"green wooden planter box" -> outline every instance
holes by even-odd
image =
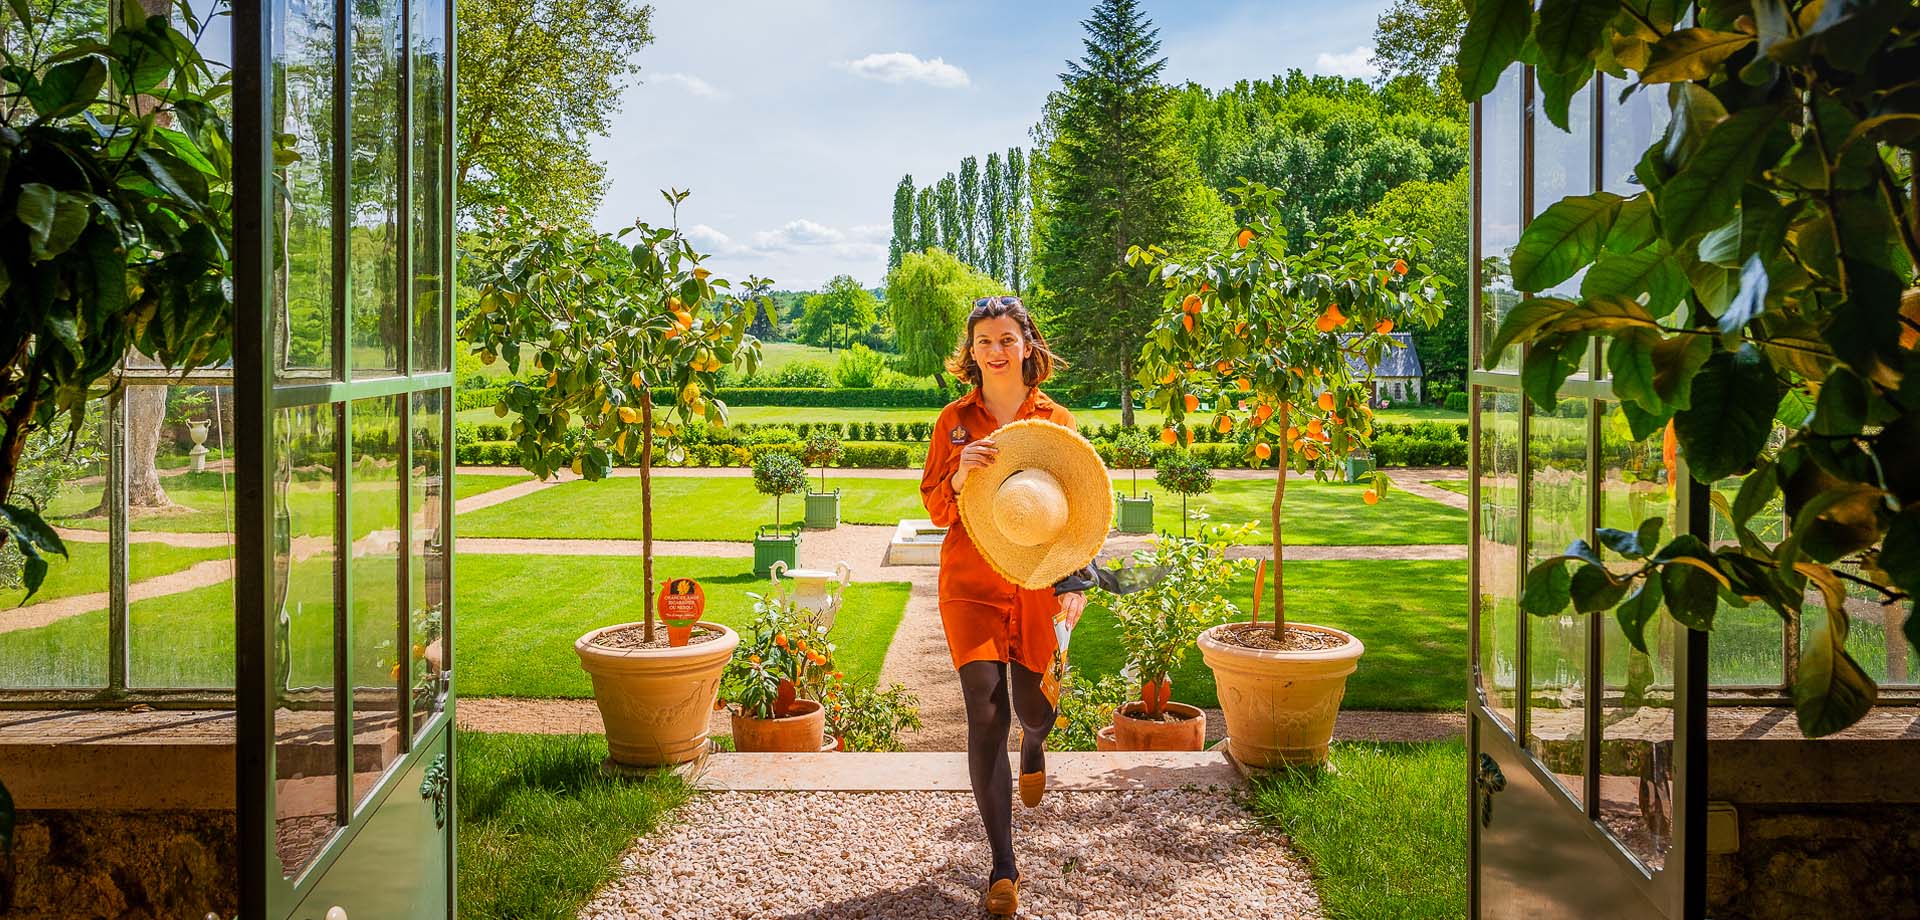
[[[1370,476],[1374,470],[1373,462],[1370,457],[1359,455],[1352,455],[1347,458],[1345,465],[1346,471],[1346,483],[1359,483],[1363,477]]]
[[[769,576],[774,561],[783,561],[789,569],[797,567],[797,551],[801,536],[799,532],[785,533],[776,531],[771,526],[762,525],[754,540],[754,561],[753,574],[757,577],[764,578]]]
[[[806,496],[805,528],[810,529],[835,529],[840,522],[840,490],[836,489],[831,492],[818,493],[809,491]]]
[[[1118,530],[1123,533],[1134,534],[1150,534],[1154,532],[1153,512],[1154,506],[1151,493],[1145,493],[1139,498],[1131,498],[1124,495],[1116,495],[1118,511]]]

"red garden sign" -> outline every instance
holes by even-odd
[[[694,623],[701,617],[705,605],[704,592],[697,582],[689,578],[669,579],[663,584],[656,602],[657,614],[667,624],[669,646],[680,647],[688,644]]]

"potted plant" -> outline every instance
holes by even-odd
[[[832,660],[834,646],[827,640],[825,627],[816,627],[777,596],[753,594],[755,618],[727,662],[721,684],[721,697],[730,709],[734,749],[743,752],[814,752],[823,750],[825,712],[821,697],[835,670]]]
[[[821,487],[819,492],[809,490],[806,496],[806,527],[813,529],[834,529],[839,525],[840,492],[838,488],[828,493],[826,485],[826,470],[828,466],[839,461],[844,455],[843,443],[836,434],[822,430],[815,433],[805,442],[802,459],[804,464],[819,467]]]
[[[1126,661],[1123,673],[1131,676],[1130,685],[1138,688],[1138,698],[1119,706],[1112,717],[1117,750],[1202,750],[1206,733],[1204,712],[1195,706],[1170,701],[1171,678],[1202,631],[1216,623],[1232,621],[1240,612],[1225,596],[1232,580],[1256,564],[1253,559],[1229,560],[1225,553],[1236,538],[1252,532],[1252,523],[1234,529],[1222,524],[1208,526],[1196,540],[1159,538],[1151,549],[1134,552],[1133,566],[1161,570],[1165,576],[1148,588],[1110,598],[1109,606],[1119,624]]]
[[[665,192],[675,214],[675,227],[655,227],[641,222],[610,236],[510,217],[476,235],[467,262],[478,295],[461,331],[484,364],[505,358],[515,378],[501,388],[496,414],[518,416],[512,427],[518,462],[543,480],[566,468],[590,481],[603,480],[617,464],[636,464],[640,470],[642,538],[641,620],[589,630],[573,646],[592,680],[613,761],[636,765],[680,763],[707,750],[707,727],[722,673],[740,638],[723,624],[699,623],[685,646],[675,646],[655,627],[651,469],[657,439],[677,448],[681,426],[725,422],[725,405],[710,396],[723,366],[758,367],[758,342],[745,333],[764,305],[759,297],[733,297],[729,281],[713,277],[677,226],[677,209],[686,192]],[[665,408],[656,403],[656,386],[669,395]],[[753,278],[747,290],[764,290],[763,279]]]
[[[1182,539],[1188,537],[1188,500],[1190,496],[1209,492],[1214,485],[1214,477],[1208,463],[1190,451],[1174,450],[1163,454],[1156,465],[1155,480],[1162,488],[1181,496],[1182,524]]]
[[[781,525],[780,502],[782,496],[803,491],[806,487],[806,477],[800,461],[790,454],[782,451],[767,451],[753,461],[752,474],[756,489],[761,493],[775,498],[775,519],[771,527],[762,524],[755,536],[753,575],[767,578],[775,561],[784,562],[788,569],[797,565],[797,550],[801,535],[797,526],[790,533]]]
[[[1324,234],[1310,233],[1293,252],[1278,222],[1278,195],[1273,189],[1251,182],[1231,191],[1247,222],[1226,246],[1185,261],[1170,260],[1159,248],[1129,250],[1128,262],[1147,267],[1167,292],[1166,305],[1141,355],[1141,382],[1152,387],[1148,401],[1168,412],[1164,440],[1193,439],[1187,418],[1207,399],[1215,406],[1203,423],[1217,430],[1246,430],[1245,460],[1257,466],[1271,461],[1276,469],[1272,510],[1273,624],[1223,623],[1203,631],[1197,642],[1216,679],[1234,758],[1255,767],[1323,762],[1347,678],[1364,649],[1360,640],[1340,630],[1289,621],[1285,611],[1283,513],[1288,471],[1325,480],[1343,458],[1371,442],[1370,373],[1394,343],[1388,333],[1411,320],[1432,325],[1444,308],[1435,280],[1420,264],[1432,247],[1423,240],[1398,236],[1366,220],[1352,219]],[[1378,474],[1363,498],[1371,505],[1384,489],[1384,477]]]
[[[1138,470],[1152,464],[1153,458],[1152,442],[1144,432],[1128,425],[1113,441],[1111,453],[1115,467],[1131,470],[1132,497],[1116,494],[1118,529],[1121,533],[1148,534],[1153,532],[1153,498],[1150,492],[1142,496],[1138,486]]]
[[[838,751],[899,751],[903,749],[901,733],[922,728],[917,697],[898,682],[881,692],[874,684],[847,680],[841,672],[834,671],[822,694],[826,715],[825,731]]]
[[[1065,674],[1054,733],[1049,736],[1049,745],[1060,750],[1085,751],[1089,750],[1110,751],[1118,749],[1115,735],[1114,716],[1120,705],[1138,696],[1139,689],[1137,685],[1130,689],[1126,680],[1116,673],[1103,674],[1096,680],[1089,679],[1071,665]]]

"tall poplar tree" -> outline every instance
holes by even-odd
[[[1030,192],[1027,181],[1028,174],[1024,149],[1017,145],[1007,150],[1006,184],[1007,188],[1005,207],[1007,212],[1007,278],[1010,289],[1017,293],[1026,289],[1028,278],[1026,257],[1028,204]]]
[[[1004,281],[1004,263],[1006,232],[1005,198],[1006,176],[1000,155],[996,152],[989,154],[986,161],[983,197],[986,225],[985,246],[982,261],[975,266],[998,281]]]
[[[939,246],[938,234],[936,188],[933,184],[920,189],[916,197],[915,218],[915,249],[923,252]]]
[[[970,266],[976,266],[979,258],[980,218],[980,196],[978,159],[970,155],[962,159],[958,176],[958,189],[962,227],[962,249],[954,255]]]
[[[963,246],[962,224],[956,175],[949,173],[938,182],[936,197],[937,202],[940,246],[950,254],[960,252]]]
[[[894,194],[892,221],[892,232],[889,249],[888,268],[892,270],[900,265],[904,253],[913,250],[916,242],[914,230],[914,210],[916,189],[911,174],[903,175]]]
[[[1209,234],[1229,232],[1224,205],[1203,182],[1191,155],[1177,135],[1171,90],[1159,81],[1165,65],[1156,31],[1135,0],[1099,0],[1087,21],[1083,58],[1068,63],[1062,88],[1051,94],[1039,135],[1046,141],[1044,200],[1035,205],[1045,211],[1034,246],[1036,279],[1053,294],[1047,321],[1049,340],[1082,370],[1119,384],[1123,423],[1133,423],[1131,394],[1135,362],[1160,299],[1142,272],[1124,265],[1128,247],[1158,245],[1173,252],[1186,250]]]

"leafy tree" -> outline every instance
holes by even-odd
[[[1468,328],[1470,322],[1468,228],[1463,216],[1469,211],[1469,176],[1464,170],[1445,183],[1419,181],[1406,183],[1393,189],[1367,212],[1367,219],[1385,232],[1398,232],[1428,240],[1433,244],[1430,266],[1448,296],[1446,309],[1438,323],[1432,327],[1418,326],[1409,329],[1428,379],[1462,384],[1468,368]]]
[[[838,386],[845,388],[872,388],[886,368],[885,358],[862,343],[855,343],[842,352],[834,368],[834,379]]]
[[[1024,148],[1014,145],[1007,152],[1006,164],[1007,254],[1006,258],[1008,288],[1016,293],[1026,290],[1029,240],[1030,189]]]
[[[963,224],[956,177],[953,173],[949,173],[937,183],[936,192],[939,238],[939,246],[951,253],[961,252],[964,246]]]
[[[781,531],[780,500],[782,496],[802,492],[807,488],[807,482],[801,460],[784,451],[768,451],[753,461],[751,470],[756,489],[763,494],[772,495],[776,500],[776,512],[773,530],[777,534]]]
[[[915,186],[911,174],[905,174],[895,189],[892,218],[892,232],[890,240],[888,266],[890,271],[899,265],[905,252],[914,250],[917,242],[913,227],[915,196]]]
[[[967,264],[977,266],[980,258],[980,245],[982,232],[980,208],[980,198],[979,165],[976,157],[970,155],[962,159],[958,175],[958,190],[962,228],[962,244],[954,254]]]
[[[457,87],[460,104],[456,142],[459,209],[470,220],[498,206],[513,205],[546,222],[584,224],[591,216],[606,188],[605,165],[591,158],[590,139],[607,134],[618,105],[620,81],[639,72],[639,51],[652,42],[651,7],[632,0],[458,0]]]
[[[878,300],[852,276],[840,275],[832,278],[820,293],[807,298],[805,310],[797,326],[797,336],[804,342],[833,349],[850,345],[877,321]]]
[[[1182,539],[1188,537],[1188,501],[1191,496],[1210,492],[1214,484],[1214,478],[1209,461],[1183,450],[1164,453],[1156,464],[1155,482],[1163,489],[1180,495],[1182,500]]]
[[[915,235],[916,243],[913,248],[919,251],[925,251],[939,246],[938,233],[938,215],[936,186],[930,185],[920,189],[916,197],[915,220]]]
[[[1133,498],[1139,499],[1138,470],[1151,464],[1154,456],[1151,441],[1146,434],[1134,427],[1126,427],[1112,442],[1112,454],[1116,468],[1131,470]]]
[[[998,282],[938,248],[922,253],[909,253],[887,279],[886,298],[893,314],[900,352],[898,370],[911,376],[933,376],[938,387],[946,390],[945,363],[959,340],[973,299],[1000,293]]]
[[[1483,353],[1490,368],[1515,344],[1524,344],[1520,376],[1529,400],[1548,411],[1593,337],[1602,338],[1614,393],[1636,440],[1667,431],[1702,503],[1708,501],[1733,539],[1711,544],[1692,532],[1661,543],[1662,519],[1644,520],[1634,532],[1601,529],[1598,548],[1579,540],[1528,572],[1520,606],[1535,615],[1613,611],[1631,645],[1644,652],[1646,626],[1662,609],[1684,628],[1711,631],[1722,600],[1771,607],[1802,639],[1792,691],[1799,728],[1808,736],[1828,735],[1856,723],[1876,702],[1878,687],[1847,650],[1853,593],[1906,612],[1904,636],[1920,644],[1920,417],[1920,212],[1914,162],[1920,108],[1912,94],[1912,37],[1920,32],[1920,8],[1908,3],[1796,2],[1757,3],[1669,4],[1542,9],[1536,25],[1528,3],[1476,3],[1457,57],[1463,91],[1480,98],[1517,59],[1534,66],[1543,113],[1563,127],[1572,95],[1602,72],[1613,73],[1629,93],[1664,93],[1675,115],[1634,169],[1641,191],[1629,197],[1603,192],[1562,198],[1529,222],[1512,254],[1513,285],[1522,291],[1551,291],[1585,269],[1578,294],[1531,297],[1509,311]],[[1756,533],[1751,521],[1778,499],[1789,523],[1782,540]],[[1731,503],[1709,491],[1724,479],[1745,476]]]
[[[1007,179],[1005,169],[999,153],[989,153],[986,161],[983,197],[986,225],[986,241],[982,261],[975,266],[997,281],[1004,278],[1006,240],[1007,240],[1006,202]]]
[[[1452,83],[1453,62],[1467,17],[1465,0],[1394,0],[1393,5],[1379,15],[1376,22],[1373,64],[1384,76],[1410,75]]]
[[[826,471],[827,467],[838,462],[843,458],[845,451],[840,436],[823,429],[808,438],[804,445],[802,459],[805,464],[817,467],[820,473],[821,493],[825,493],[827,488]]]
[[[1132,424],[1131,391],[1134,363],[1158,301],[1139,274],[1127,271],[1123,258],[1131,246],[1159,246],[1173,251],[1189,248],[1225,218],[1219,198],[1204,185],[1188,150],[1179,141],[1170,92],[1158,80],[1165,65],[1156,32],[1132,0],[1100,0],[1086,22],[1085,56],[1068,64],[1063,87],[1050,97],[1047,117],[1038,133],[1046,140],[1046,218],[1035,248],[1039,280],[1052,294],[1048,340],[1086,371],[1118,379],[1123,423]]]

